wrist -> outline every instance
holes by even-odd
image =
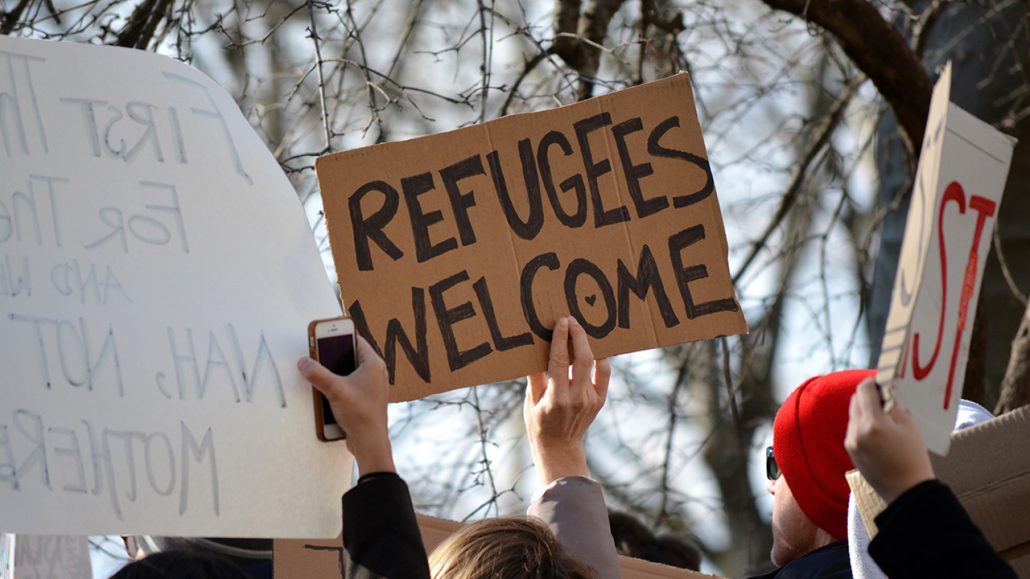
[[[350,449],[354,457],[357,464],[359,476],[363,474],[377,472],[397,472],[393,459],[391,446],[388,439],[384,440],[371,441],[365,444],[355,444]]]
[[[384,455],[378,454],[363,458],[355,457],[357,465],[359,477],[364,474],[371,473],[396,473],[395,465],[391,454]]]
[[[589,472],[585,452],[582,447],[565,449],[542,449],[534,453],[536,465],[542,483],[546,485],[560,478],[571,476],[578,476],[589,477]]]
[[[922,473],[908,478],[906,481],[889,489],[885,489],[881,494],[886,504],[891,504],[899,497],[909,490],[925,482],[936,478],[931,471],[929,474]]]

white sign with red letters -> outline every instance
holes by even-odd
[[[934,90],[920,160],[913,191],[888,320],[878,366],[877,383],[892,386],[895,398],[913,412],[929,449],[938,454],[947,454],[962,388],[980,284],[1016,139],[1005,135],[949,102],[951,65],[945,67]]]

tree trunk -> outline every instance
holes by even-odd
[[[999,401],[994,411],[998,415],[1017,409],[1030,403],[1030,305],[1025,312],[1016,336],[1013,341],[1007,369],[1001,387]]]

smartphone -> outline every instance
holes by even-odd
[[[328,319],[311,321],[308,330],[310,355],[335,374],[348,375],[356,369],[356,340],[353,321],[345,316]],[[345,439],[346,435],[334,417],[328,399],[313,387],[316,429],[317,437],[323,441],[329,441]]]

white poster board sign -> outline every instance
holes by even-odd
[[[928,448],[938,454],[946,455],[963,386],[970,337],[984,268],[1013,151],[1015,141],[950,103],[951,64],[945,68],[934,90],[923,146],[915,181],[888,320],[878,366],[877,383],[893,386],[894,394],[916,417]]]
[[[351,460],[342,444],[322,444],[315,438],[311,389],[295,369],[296,360],[307,353],[306,323],[340,312],[301,206],[281,169],[225,91],[207,77],[174,60],[139,51],[0,37],[0,369],[0,531],[37,534],[126,534],[305,537],[336,536],[341,525],[339,497],[350,481]]]
[[[88,537],[82,536],[42,535],[18,535],[16,542],[15,570],[17,579],[92,579],[93,575],[90,557]]]

